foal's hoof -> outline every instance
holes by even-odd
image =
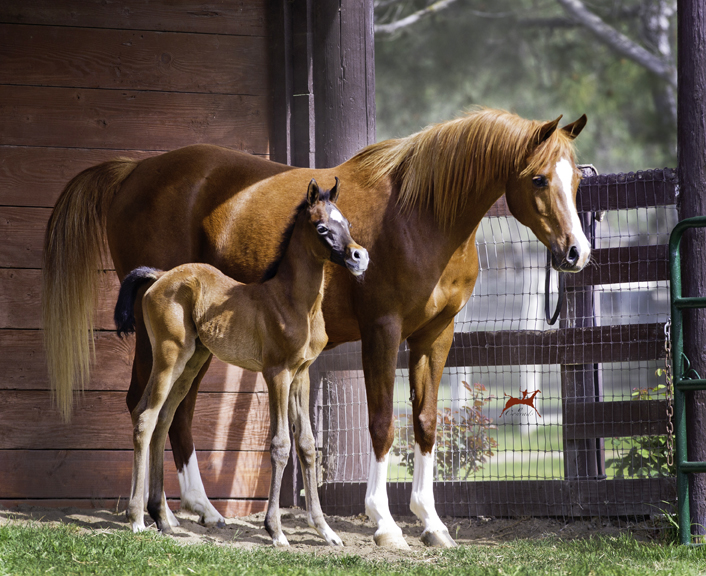
[[[225,528],[226,526],[226,524],[224,520],[223,519],[216,521],[216,527],[220,529],[221,528]]]
[[[394,549],[409,550],[410,547],[402,534],[383,533],[374,535],[374,540],[377,545],[381,547]]]
[[[428,546],[438,548],[451,548],[459,546],[449,535],[448,531],[437,530],[435,531],[425,531],[421,536],[421,542]]]

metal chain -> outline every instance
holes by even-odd
[[[674,460],[673,456],[674,452],[673,446],[674,442],[673,417],[674,410],[673,403],[673,383],[672,360],[671,337],[671,318],[664,325],[665,341],[664,345],[666,354],[665,359],[666,389],[665,393],[667,406],[666,410],[667,418],[667,463],[670,468],[673,466]]]

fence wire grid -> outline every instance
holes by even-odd
[[[567,278],[566,298],[557,324],[549,326],[544,316],[547,249],[501,205],[482,220],[476,239],[481,269],[472,297],[455,319],[455,338],[439,389],[435,485],[436,508],[441,514],[460,517],[483,516],[643,517],[663,513],[675,499],[673,472],[667,462],[666,411],[664,363],[664,324],[669,316],[669,291],[666,243],[678,216],[674,204],[678,190],[675,171],[668,169],[584,178],[578,200],[581,221],[593,247],[592,261],[584,272]],[[311,369],[313,422],[320,454],[319,473],[322,502],[329,513],[354,514],[362,513],[371,447],[359,342],[324,352]],[[395,436],[388,473],[390,505],[394,513],[409,514],[414,447],[406,346],[401,346],[395,384]],[[557,272],[551,274],[552,311],[557,299]]]

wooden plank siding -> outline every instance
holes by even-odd
[[[134,339],[119,340],[112,332],[112,315],[118,284],[113,272],[104,273],[97,312],[96,355],[91,381],[77,398],[75,415],[71,424],[63,424],[51,403],[43,349],[40,312],[41,259],[44,230],[53,207],[66,183],[82,169],[119,156],[143,159],[165,151],[203,141],[268,157],[270,123],[266,0],[155,2],[87,0],[6,0],[0,6],[0,355],[0,505],[30,503],[47,505],[124,506],[129,495],[132,457],[131,426],[124,398],[130,379]],[[214,360],[203,382],[196,408],[194,432],[205,488],[223,514],[244,514],[264,510],[269,487],[269,423],[266,388],[263,377]],[[180,497],[170,453],[165,460],[167,495],[172,499]]]

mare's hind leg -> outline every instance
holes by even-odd
[[[155,521],[158,529],[164,533],[172,532],[168,514],[170,513],[164,492],[164,481],[163,477],[164,465],[164,452],[167,434],[174,417],[177,408],[189,391],[195,377],[210,355],[209,351],[198,342],[195,351],[186,364],[185,368],[174,384],[170,393],[160,412],[156,427],[150,445],[150,484],[147,508],[150,515]]]
[[[291,446],[288,423],[288,406],[291,375],[288,370],[281,370],[269,369],[262,372],[268,386],[268,395],[270,414],[272,475],[268,505],[268,509],[265,518],[265,527],[271,537],[275,546],[288,546],[289,544],[282,530],[279,509],[279,501],[283,472],[289,457]]]
[[[343,546],[342,540],[328,525],[322,512],[317,490],[315,442],[311,427],[309,409],[309,400],[310,386],[308,365],[299,371],[295,376],[292,383],[289,400],[289,420],[295,440],[298,455],[302,466],[306,500],[308,524],[312,527],[332,546]]]

